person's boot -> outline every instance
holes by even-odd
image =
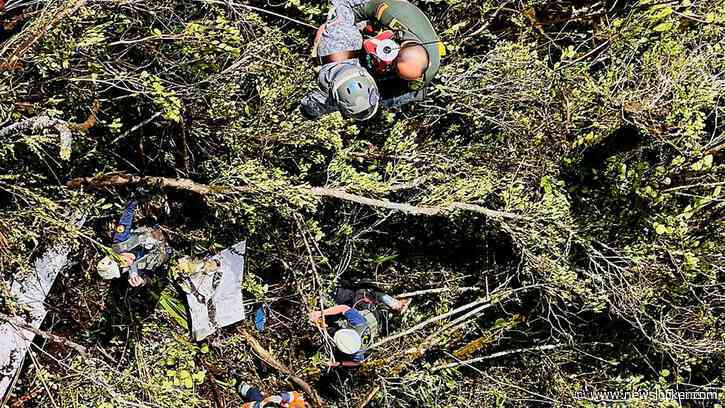
[[[237,387],[237,391],[244,400],[248,402],[255,401],[261,401],[264,399],[259,389],[248,384],[241,381]]]

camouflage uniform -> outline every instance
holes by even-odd
[[[362,47],[363,38],[355,23],[355,16],[352,9],[349,5],[350,0],[332,0],[333,7],[319,39],[316,49],[317,56],[324,57],[332,54],[351,51],[358,52]],[[328,63],[321,66],[317,80],[319,88],[305,96],[301,102],[301,110],[304,116],[310,119],[315,119],[326,114],[338,111],[339,107],[331,94],[335,79],[343,76],[352,69],[359,69],[363,67],[357,58],[351,58],[340,61]]]
[[[135,210],[138,204],[134,199],[127,204],[114,233],[112,249],[118,254],[125,253],[130,253],[134,254],[135,258],[134,262],[129,266],[129,276],[139,275],[143,278],[152,276],[154,270],[166,262],[169,258],[171,254],[171,249],[159,229],[145,227],[133,228],[133,219]],[[161,237],[160,239],[155,238],[154,235]]]

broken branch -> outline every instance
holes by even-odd
[[[156,177],[136,176],[118,173],[116,174],[107,174],[94,177],[84,177],[72,179],[66,185],[70,188],[79,188],[83,186],[100,187],[120,186],[141,184],[157,186],[161,188],[169,188],[179,190],[191,191],[201,195],[205,195],[224,191],[224,187],[197,183],[189,179],[181,178],[176,179],[163,177]]]
[[[74,13],[86,3],[86,0],[77,0],[69,6],[66,5],[59,7],[53,18],[33,32],[26,38],[22,42],[10,55],[6,60],[6,62],[0,63],[0,71],[15,69],[19,60],[30,47],[41,38],[54,26],[60,22],[60,21]]]
[[[435,216],[447,211],[462,210],[479,213],[494,218],[523,219],[524,217],[516,214],[488,209],[477,205],[471,204],[454,202],[447,207],[422,207],[409,204],[392,202],[385,200],[374,199],[352,194],[339,190],[320,187],[313,187],[310,190],[314,195],[328,197],[338,198],[344,200],[370,206],[395,210],[414,215],[422,215]]]
[[[299,377],[298,377],[287,367],[280,362],[268,351],[263,347],[255,337],[244,328],[240,328],[239,331],[243,338],[259,357],[268,364],[286,375],[295,383],[302,388],[307,395],[309,395],[312,401],[312,405],[320,408],[324,406],[320,397],[314,389],[309,384]]]
[[[81,345],[69,340],[66,338],[38,329],[22,320],[16,317],[0,313],[0,320],[4,321],[20,329],[26,330],[44,338],[71,348],[79,353],[85,358],[90,358],[85,347]]]
[[[473,204],[454,202],[447,206],[427,207],[370,198],[348,193],[342,190],[319,187],[310,188],[299,186],[298,189],[312,194],[319,197],[330,197],[369,206],[400,211],[409,214],[435,216],[448,211],[461,210],[478,213],[492,218],[519,219],[528,219],[525,217],[517,214],[489,209]],[[177,179],[157,177],[134,176],[120,173],[102,175],[94,177],[86,177],[71,179],[66,186],[70,188],[77,188],[83,186],[101,187],[142,183],[159,185],[157,186],[191,191],[203,195],[228,191],[248,191],[243,188],[200,184],[188,179],[181,178]]]
[[[66,132],[70,133],[68,123],[62,120],[43,115],[43,116],[34,117],[22,120],[6,127],[0,130],[0,138],[3,138],[11,134],[29,130],[35,131],[52,127],[56,127],[61,133]]]
[[[368,393],[366,398],[361,403],[357,405],[357,408],[365,408],[372,400],[379,391],[380,391],[381,387],[379,386],[380,385],[376,386]]]

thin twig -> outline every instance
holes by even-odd
[[[75,350],[85,358],[90,358],[85,347],[63,337],[38,329],[22,320],[16,317],[10,316],[0,312],[0,319],[16,327],[30,332],[36,335],[71,348]]]
[[[366,398],[361,403],[357,405],[357,408],[365,408],[372,400],[379,391],[380,391],[381,387],[379,386],[380,385],[376,386],[368,393]]]
[[[471,291],[480,291],[483,289],[476,287],[462,287],[458,288],[440,288],[421,290],[412,292],[408,292],[394,296],[399,299],[413,297],[422,295],[440,293],[452,291],[462,292]]]
[[[510,350],[494,353],[490,355],[480,357],[463,361],[456,362],[438,366],[432,368],[432,373],[443,369],[447,369],[462,365],[467,365],[478,362],[514,354],[518,354],[526,352],[550,350],[566,346],[566,344],[554,344],[552,345],[548,345]]]

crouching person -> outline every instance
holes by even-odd
[[[276,395],[264,397],[259,389],[250,385],[242,382],[238,387],[237,390],[245,402],[242,406],[242,408],[262,408],[267,407],[302,408],[306,407],[303,396],[299,393],[294,391],[290,392],[286,392]]]
[[[113,242],[112,247],[114,254],[103,258],[98,264],[98,272],[101,277],[108,280],[118,278],[123,274],[128,274],[128,282],[133,287],[145,286],[150,284],[154,271],[169,260],[172,251],[162,230],[157,227],[152,228],[144,227],[133,228],[134,213],[139,203],[135,200],[131,200],[127,205],[113,234]]]
[[[409,299],[399,300],[381,292],[370,289],[355,289],[340,287],[335,290],[334,295],[336,306],[320,311],[312,312],[309,317],[311,322],[328,327],[328,332],[332,337],[337,348],[335,358],[336,362],[328,364],[332,367],[340,366],[349,367],[359,366],[366,358],[365,351],[374,343],[374,339],[381,333],[382,329],[383,314],[387,311],[399,314],[404,313],[410,301]],[[332,325],[328,326],[326,320],[332,320]]]

